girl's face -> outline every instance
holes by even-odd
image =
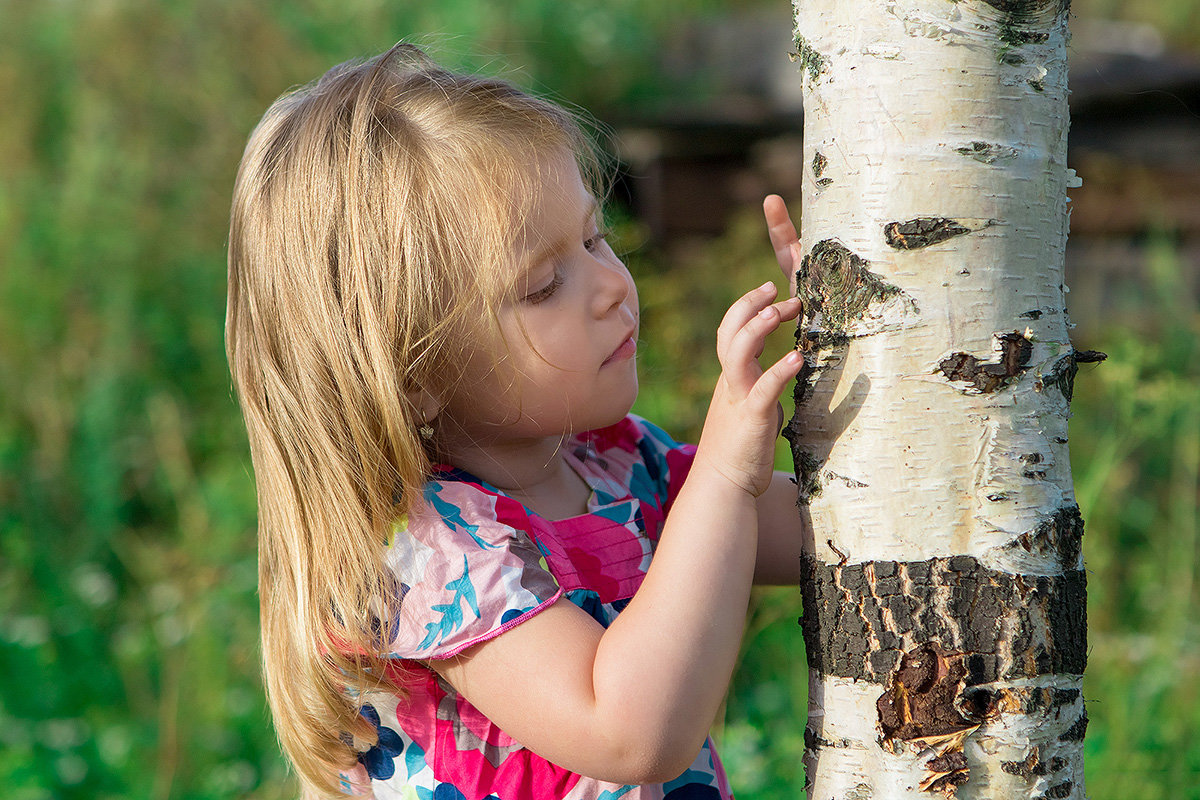
[[[503,304],[499,316],[505,347],[479,350],[468,359],[466,375],[442,413],[476,444],[561,435],[614,424],[627,414],[637,394],[636,349],[639,316],[637,291],[629,271],[608,245],[596,201],[586,188],[573,159],[566,153],[537,165],[541,191],[525,215],[511,263],[512,298]]]

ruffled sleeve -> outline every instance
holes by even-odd
[[[399,521],[386,560],[398,581],[402,598],[389,655],[396,658],[420,660],[451,657],[478,643],[486,641],[541,612],[563,594],[538,547],[527,532],[499,520],[496,511],[497,496],[472,483],[431,481],[425,488],[425,503],[404,520]]]

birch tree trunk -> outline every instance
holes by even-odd
[[[1081,556],[1082,519],[1074,499],[1067,449],[1068,406],[1078,362],[1101,356],[1075,351],[1068,337],[1063,266],[1068,218],[1066,188],[1078,184],[1066,164],[1066,0],[796,0],[798,57],[805,84],[805,174],[798,292],[806,302],[799,337],[811,363],[797,385],[797,414],[787,429],[797,466],[802,511],[812,524],[802,587],[811,694],[805,759],[812,800],[955,796],[961,798],[1084,798],[1082,744],[1087,719],[1080,687],[1086,656],[1085,578]]]

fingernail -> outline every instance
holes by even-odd
[[[774,289],[774,285],[772,281],[768,281],[758,287],[758,291],[763,292]]]
[[[757,316],[764,319],[773,316],[773,306],[769,306],[759,312],[758,312]]]
[[[788,353],[785,357],[785,363],[792,365],[799,363],[802,359],[802,355],[794,350]]]

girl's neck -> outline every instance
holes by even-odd
[[[448,457],[449,463],[485,481],[542,516],[551,519],[563,519],[585,513],[591,490],[575,470],[563,457],[567,438],[549,437],[483,445],[473,443],[453,447]]]

